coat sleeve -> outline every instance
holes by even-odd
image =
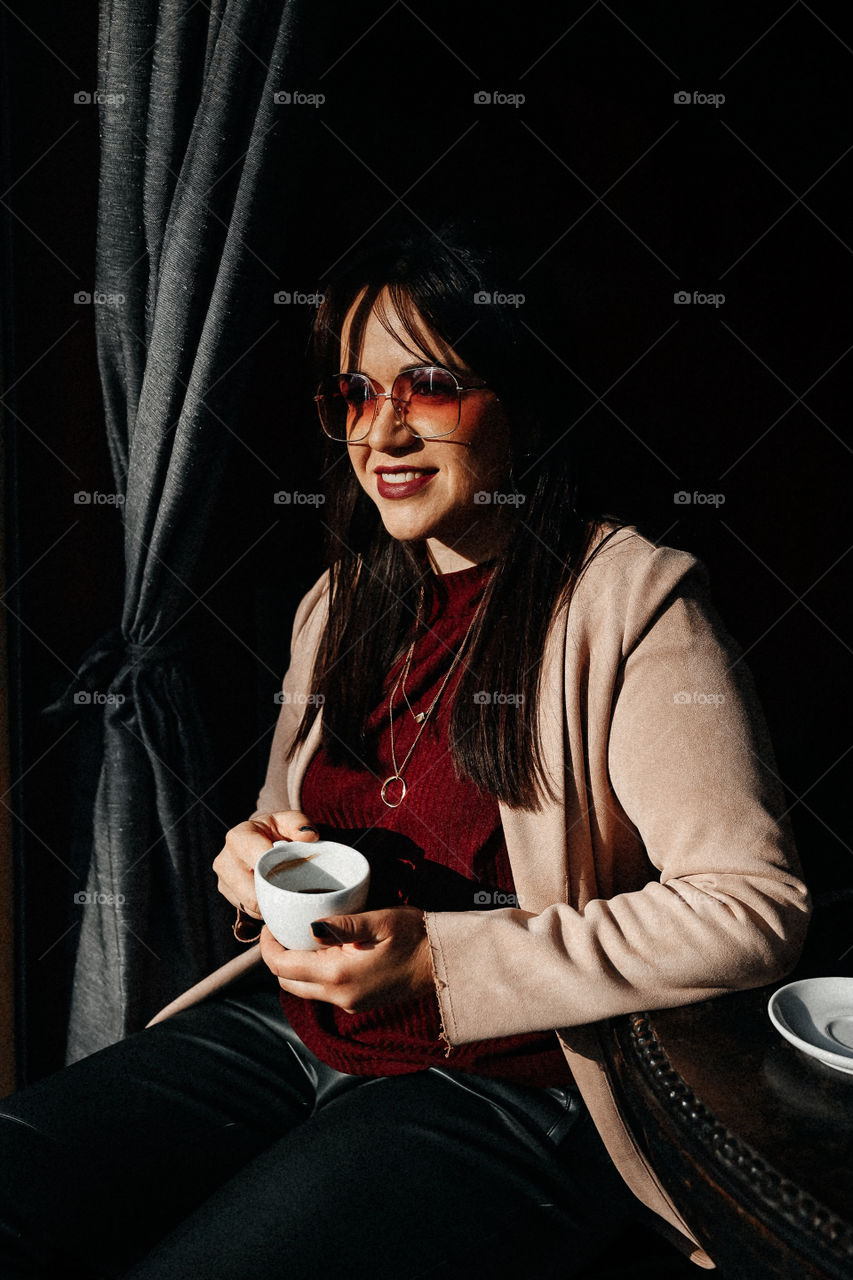
[[[623,824],[634,827],[648,858],[648,880],[634,890],[588,901],[581,910],[559,902],[536,914],[517,909],[461,913],[426,913],[445,1039],[452,1044],[528,1031],[567,1028],[638,1010],[676,1006],[775,980],[792,968],[801,948],[810,911],[763,717],[739,649],[723,629],[706,593],[703,565],[691,556],[658,547],[645,558],[619,603],[618,640],[611,691],[588,711],[609,718],[606,746],[607,794],[593,795],[593,802],[613,808]],[[603,738],[597,729],[587,740]]]
[[[290,660],[279,694],[280,710],[276,724],[264,783],[258,796],[251,818],[292,808],[287,785],[288,766],[286,755],[296,733],[307,703],[318,634],[324,624],[326,594],[328,587],[328,572],[325,572],[303,598],[297,608],[292,629]]]

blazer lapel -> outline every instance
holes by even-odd
[[[301,791],[304,777],[311,759],[321,744],[322,722],[322,707],[321,707],[304,742],[298,747],[288,767],[287,780],[288,799],[291,807],[295,810],[301,810]]]
[[[561,801],[566,789],[565,713],[564,689],[565,613],[561,610],[550,629],[543,654],[538,719],[541,745],[548,778],[560,802],[546,800],[538,813],[499,806],[519,907],[537,913],[556,902],[569,902],[571,891],[564,805]]]

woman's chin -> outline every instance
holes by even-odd
[[[389,536],[398,541],[422,541],[435,535],[435,527],[432,521],[407,515],[402,512],[387,512],[379,508],[384,527]]]

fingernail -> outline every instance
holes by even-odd
[[[317,828],[313,826],[309,825],[303,825],[298,828],[299,831],[312,831],[319,834]]]
[[[336,936],[328,925],[321,921],[316,921],[311,923],[311,930],[314,936],[321,939],[329,939],[337,941]]]

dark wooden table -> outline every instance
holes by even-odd
[[[726,1280],[851,1280],[853,1276],[853,1078],[815,1061],[786,1042],[770,1023],[765,1007],[774,987],[726,996],[700,1004],[613,1020],[608,1033],[613,1066],[634,1133],[672,1198]],[[806,966],[791,977],[811,976]]]

